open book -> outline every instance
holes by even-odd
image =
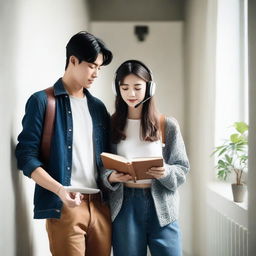
[[[110,169],[118,171],[126,174],[130,174],[133,178],[134,182],[136,182],[136,180],[147,179],[151,179],[154,177],[152,176],[147,174],[148,169],[152,167],[162,167],[163,165],[163,158],[161,157],[154,157],[138,158],[134,158],[131,160],[126,159],[125,157],[114,154],[102,152],[101,157],[103,164],[106,169]]]

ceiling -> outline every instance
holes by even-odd
[[[90,13],[90,17],[92,21],[167,21],[184,20],[185,0],[87,0],[89,5]]]

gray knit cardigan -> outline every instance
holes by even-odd
[[[186,181],[186,175],[189,170],[189,164],[184,144],[178,123],[174,118],[171,117],[166,119],[165,130],[166,138],[166,142],[163,148],[164,168],[165,166],[166,175],[162,178],[152,180],[151,191],[160,225],[164,226],[178,219],[179,197],[177,188]],[[106,169],[102,173],[102,177],[104,184],[109,189],[109,201],[111,212],[112,222],[115,219],[121,208],[123,200],[123,183],[116,183],[112,185],[108,182],[108,177],[113,170]]]

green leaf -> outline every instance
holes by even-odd
[[[231,142],[233,143],[237,143],[241,141],[241,138],[239,134],[232,134],[230,137]]]
[[[215,167],[218,171],[216,176],[222,180],[226,180],[227,176],[236,169],[237,170],[242,170],[247,167],[248,161],[248,135],[246,132],[248,129],[248,125],[243,122],[237,122],[233,124],[237,132],[232,134],[226,139],[222,145],[214,148],[214,153],[213,151],[212,155],[216,153],[218,162]]]
[[[225,157],[228,163],[231,164],[233,159],[233,158],[226,154],[225,153]]]
[[[246,155],[242,155],[240,158],[244,160],[247,160],[248,158],[248,156]]]
[[[237,145],[242,146],[244,146],[248,144],[247,140],[246,140],[243,138],[240,139],[242,140],[238,143],[237,144]]]
[[[225,180],[225,175],[226,177],[225,172],[224,170],[220,170],[217,175],[220,180]]]
[[[225,166],[226,166],[224,161],[223,160],[219,160],[218,163],[218,165]]]
[[[225,152],[227,151],[227,148],[223,148],[218,155],[219,156],[220,156]]]
[[[248,130],[248,125],[244,122],[235,122],[234,125],[235,129],[240,133],[242,134],[246,131]]]
[[[211,156],[212,156],[222,149],[224,146],[224,145],[220,146],[217,146],[213,152],[212,152]]]
[[[219,170],[217,174],[218,179],[222,180],[226,180],[228,173],[229,173],[231,172],[225,169],[221,169],[223,170]]]

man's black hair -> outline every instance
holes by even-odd
[[[73,36],[72,37],[69,41],[66,47],[66,64],[65,69],[67,69],[69,62],[69,60],[70,56],[74,56],[78,58],[80,64],[83,61],[90,62],[88,63],[93,63],[97,58],[97,56],[101,53],[103,56],[103,61],[102,65],[108,65],[112,60],[113,56],[111,51],[106,47],[104,42],[100,39],[89,33],[85,31],[81,31]]]

